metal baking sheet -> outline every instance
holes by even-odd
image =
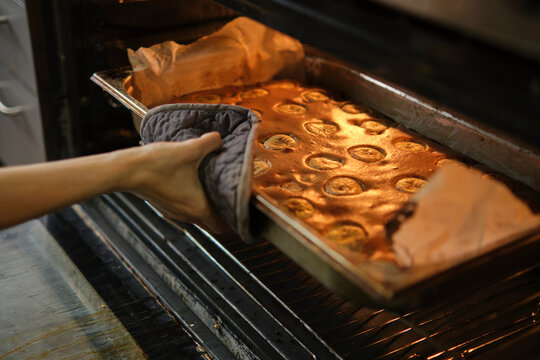
[[[254,195],[252,202],[254,211],[259,214],[256,224],[256,230],[332,290],[356,302],[397,307],[413,307],[425,302],[441,299],[475,286],[496,274],[503,276],[502,268],[508,271],[515,270],[516,263],[535,260],[531,254],[537,254],[540,249],[540,230],[516,238],[509,244],[471,259],[465,260],[451,268],[439,269],[428,276],[424,270],[413,269],[405,273],[387,274],[388,269],[377,268],[367,263],[353,264],[327,245],[314,233],[259,195]],[[538,191],[540,187],[540,152],[462,116],[461,117],[385,82],[367,75],[357,70],[332,60],[312,56],[306,58],[308,81],[371,107],[399,123],[466,156],[486,165],[530,186]],[[92,76],[92,80],[140,117],[145,115],[148,109],[124,90],[130,86],[130,67],[99,72]]]

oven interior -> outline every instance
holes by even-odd
[[[328,290],[268,242],[246,244],[236,237],[217,239],[195,226],[173,222],[161,217],[139,198],[128,194],[112,194],[75,206],[75,211],[121,258],[173,315],[214,358],[227,358],[231,353],[240,358],[300,359],[305,358],[372,359],[532,358],[536,355],[534,339],[540,339],[540,329],[537,324],[540,301],[538,264],[534,261],[517,265],[510,276],[495,276],[474,290],[455,294],[450,299],[407,311],[396,311],[353,304]],[[235,11],[211,1],[117,1],[109,0],[77,1],[29,2],[28,7],[36,59],[43,60],[38,67],[38,83],[48,158],[52,159],[101,152],[138,144],[139,138],[128,111],[88,80],[94,72],[127,65],[126,49],[147,46],[166,40],[188,43],[217,29],[236,15]],[[219,1],[236,10],[307,41],[347,61],[359,63],[372,72],[399,82],[435,100],[445,96],[451,100],[447,103],[472,116],[497,113],[491,125],[529,144],[538,144],[538,123],[531,122],[538,110],[540,92],[537,61],[521,54],[515,56],[463,36],[453,37],[447,28],[437,28],[375,4],[366,4],[365,31],[398,19],[397,31],[402,26],[413,29],[400,37],[373,29],[374,39],[363,43],[373,54],[350,47],[358,37],[369,39],[369,34],[348,30],[353,20],[346,9],[357,9],[352,1],[343,1],[330,12],[330,22],[323,18],[304,16],[307,12],[296,1]],[[416,52],[407,52],[408,62],[400,63],[392,56],[404,50],[399,41],[413,44]],[[517,65],[513,74],[500,75],[497,66]],[[465,84],[469,85],[472,101],[456,94]],[[300,12],[296,26],[288,16],[280,16],[281,11]],[[483,73],[475,71],[487,56],[494,59]],[[319,19],[320,29],[310,32],[308,26]],[[496,99],[505,98],[504,104],[492,105],[491,91]],[[500,120],[510,112],[516,116],[514,122]],[[446,47],[444,41],[457,42],[456,47]],[[460,50],[455,58],[448,55],[456,48]],[[334,34],[341,35],[342,42],[333,41]],[[315,2],[313,12],[325,2]],[[454,82],[453,86],[445,86],[443,81]],[[388,46],[374,46],[379,40]],[[501,93],[501,86],[513,89]]]
[[[447,300],[404,311],[394,311],[378,307],[360,306],[345,300],[327,289],[269,242],[247,244],[236,237],[216,239],[195,226],[178,223],[162,218],[140,199],[130,194],[113,194],[83,204],[75,210],[96,231],[105,235],[108,242],[181,322],[189,329],[199,329],[192,335],[212,355],[218,358],[224,357],[224,350],[213,345],[216,337],[238,358],[302,359],[306,358],[365,359],[443,359],[462,358],[487,359],[506,354],[510,357],[533,358],[535,351],[534,339],[538,337],[538,292],[539,270],[536,263],[521,266],[508,276],[496,276],[473,290],[459,293]],[[212,335],[200,329],[211,329]],[[186,303],[190,310],[186,316]]]

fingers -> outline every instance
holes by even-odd
[[[226,233],[228,233],[232,231],[230,227],[219,217],[209,220],[205,221],[203,227],[204,227],[210,230],[211,233],[217,235],[222,235]]]
[[[228,226],[214,210],[209,207],[206,214],[200,219],[202,223],[203,227],[209,229],[212,233],[217,234],[222,234],[231,230]],[[222,145],[222,141],[219,132],[211,132],[202,135],[198,140],[202,148],[200,155],[201,155],[200,160],[201,160],[208,154],[214,151],[219,150]]]
[[[211,233],[219,235],[226,233],[231,231],[231,229],[214,208],[209,204],[204,215],[199,218],[200,222],[199,224],[210,231]]]
[[[221,235],[232,231],[225,221],[210,207],[204,213],[204,215],[196,216],[190,212],[185,210],[179,211],[179,209],[173,209],[151,201],[149,201],[161,214],[169,218],[199,225],[216,235]]]
[[[150,158],[149,165],[143,167],[149,175],[149,180],[143,182],[144,187],[139,186],[135,192],[159,207],[161,211],[169,217],[175,218],[180,220],[199,224],[215,233],[222,233],[227,231],[228,227],[212,208],[200,182],[197,169],[202,160],[210,153],[220,149],[222,141],[218,132],[205,133],[201,137],[179,142],[164,142],[156,145],[146,153],[154,155],[146,157]]]

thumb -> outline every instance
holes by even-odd
[[[206,151],[205,150],[205,155],[213,151],[215,151],[219,150],[222,145],[222,140],[220,135],[218,132],[214,131],[214,132],[205,133],[199,138],[202,143],[203,147]]]
[[[200,163],[205,156],[212,152],[216,151],[220,149],[222,145],[222,141],[219,133],[217,132],[204,133],[200,138],[194,139],[192,141],[197,144],[198,156],[198,162]]]
[[[222,142],[221,140],[221,136],[217,131],[213,131],[208,133],[204,134],[199,138],[203,145],[208,148],[208,152],[207,153],[218,150],[221,146]]]

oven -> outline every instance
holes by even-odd
[[[35,68],[36,85],[46,156],[50,160],[138,145],[139,137],[128,109],[88,80],[94,72],[127,66],[126,49],[147,46],[166,40],[188,43],[213,31],[241,13],[295,37],[309,46],[311,52],[384,80],[462,115],[474,125],[496,135],[491,138],[470,136],[468,143],[495,139],[520,145],[515,157],[538,154],[540,106],[540,45],[538,41],[540,8],[534,1],[496,2],[492,7],[481,1],[471,5],[434,4],[404,1],[324,2],[235,0],[205,1],[129,1],[101,0],[89,1],[61,0],[26,2]],[[247,244],[237,237],[216,238],[196,226],[167,220],[142,200],[130,194],[109,194],[72,207],[80,221],[115,253],[145,287],[212,358],[271,359],[371,359],[534,358],[540,333],[537,323],[540,301],[537,245],[514,259],[504,258],[505,271],[486,272],[475,286],[454,286],[449,294],[441,284],[430,291],[446,295],[418,306],[399,309],[354,303],[329,290],[270,241]]]

